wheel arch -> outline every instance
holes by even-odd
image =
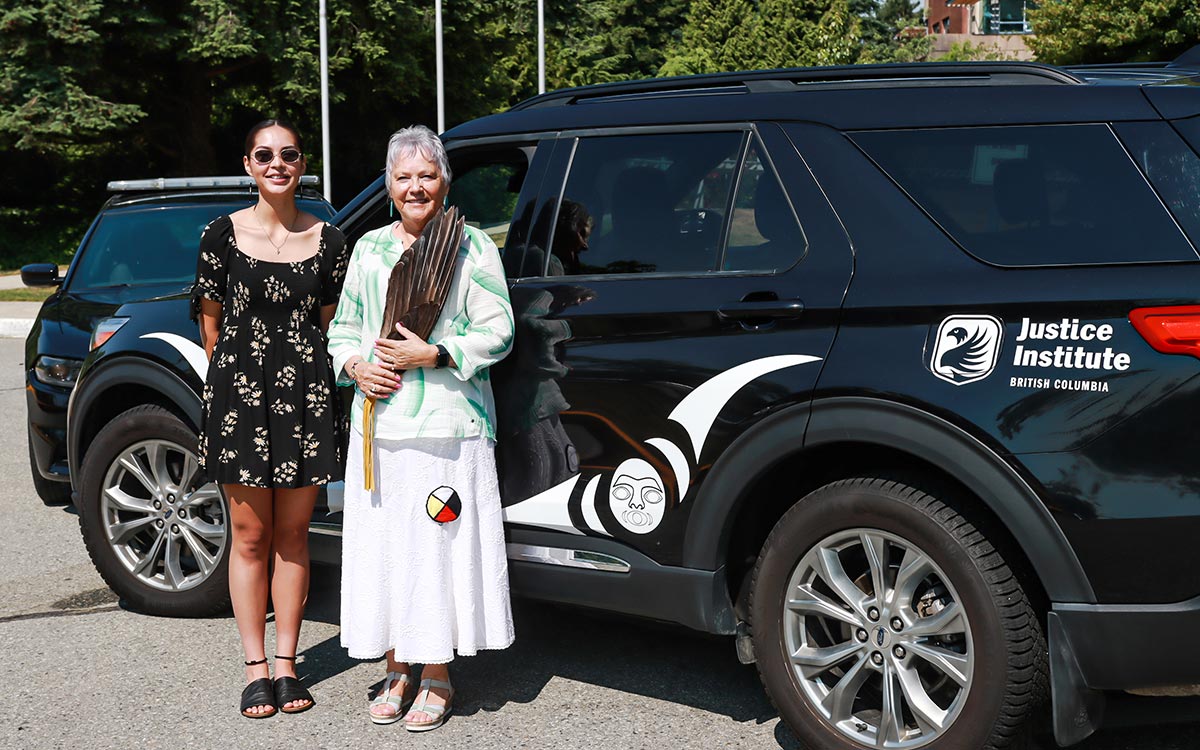
[[[162,407],[179,417],[187,425],[198,432],[202,417],[202,403],[195,391],[176,374],[161,364],[143,358],[123,357],[110,361],[102,360],[79,381],[69,403],[67,425],[68,457],[73,486],[76,491],[84,457],[89,446],[101,429],[117,415],[136,406],[154,404]]]
[[[685,539],[684,566],[714,570],[725,565],[734,601],[770,528],[799,497],[835,479],[876,471],[901,471],[956,485],[978,501],[978,509],[1004,533],[1007,545],[1022,555],[1028,564],[1027,569],[1049,601],[1095,603],[1095,595],[1068,540],[1032,488],[1004,459],[975,437],[947,421],[912,406],[875,398],[841,397],[816,401],[807,407],[794,407],[770,416],[734,441],[712,468],[697,498]]]

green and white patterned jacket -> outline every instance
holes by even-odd
[[[376,404],[375,438],[387,440],[414,438],[466,438],[480,435],[496,439],[495,404],[487,368],[504,358],[511,350],[514,327],[513,316],[499,250],[483,231],[466,226],[447,300],[428,342],[445,346],[457,368],[421,368],[404,372],[401,389]],[[352,384],[344,370],[345,363],[355,354],[374,362],[374,344],[381,327],[389,274],[405,248],[388,225],[363,235],[354,247],[338,307],[328,332],[328,348],[340,386]],[[351,414],[351,429],[361,432],[364,395],[356,391]]]

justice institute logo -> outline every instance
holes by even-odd
[[[935,376],[956,386],[984,379],[992,373],[1000,355],[1004,327],[998,318],[985,315],[956,315],[945,318],[938,328],[930,361],[930,369]]]

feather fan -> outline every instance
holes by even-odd
[[[443,211],[439,210],[426,226],[419,237],[403,252],[390,273],[380,334],[382,338],[401,339],[394,325],[398,322],[422,340],[429,338],[447,299],[452,281],[459,248],[463,238],[465,219],[454,206]],[[374,491],[373,441],[375,400],[368,397],[363,408],[364,489]]]
[[[420,236],[400,257],[390,273],[380,336],[393,339],[401,338],[394,325],[398,322],[423,340],[428,339],[447,299],[464,230],[465,220],[455,206],[438,213],[427,225]]]

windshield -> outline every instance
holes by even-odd
[[[74,269],[69,286],[73,291],[128,286],[159,285],[188,286],[194,281],[199,240],[203,228],[216,217],[246,207],[246,202],[232,203],[212,203],[188,206],[161,206],[111,212],[102,216]],[[319,202],[299,201],[301,209],[324,219],[330,215],[329,207]]]

